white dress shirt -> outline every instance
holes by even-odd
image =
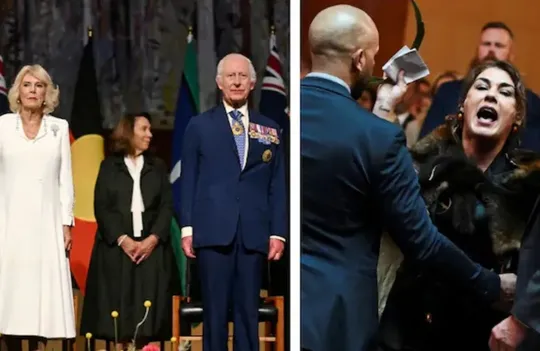
[[[242,115],[241,119],[244,127],[245,140],[245,145],[243,158],[244,162],[242,163],[245,167],[247,159],[249,148],[249,139],[248,135],[249,123],[249,111],[247,103],[246,104],[237,109]],[[223,102],[228,118],[229,122],[231,126],[231,133],[232,131],[232,126],[235,120],[231,117],[230,112],[234,111],[235,109],[224,101]],[[182,234],[182,238],[194,235],[193,234],[193,227],[187,226],[181,229]],[[275,235],[270,236],[270,238],[280,239],[278,240],[286,241],[285,238]]]

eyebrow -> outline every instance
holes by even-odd
[[[481,40],[481,44],[489,44],[493,43],[498,44],[505,46],[507,46],[510,44],[503,41],[504,40],[492,39],[487,39],[485,40]]]
[[[499,84],[499,87],[509,87],[515,89],[515,86],[512,84],[504,82],[503,82]],[[481,78],[477,78],[477,81],[482,81],[487,84],[490,85],[491,85],[491,81],[489,79],[480,77]]]

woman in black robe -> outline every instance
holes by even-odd
[[[94,210],[98,228],[90,262],[80,333],[92,333],[94,338],[113,341],[115,337],[114,323],[111,313],[117,311],[118,340],[125,345],[133,339],[136,326],[143,318],[146,312],[145,301],[152,302],[148,315],[137,334],[137,347],[148,342],[168,340],[171,336],[171,309],[174,281],[177,277],[174,267],[174,255],[170,241],[170,230],[173,213],[172,193],[165,164],[157,158],[149,154],[148,149],[152,135],[148,114],[138,114],[125,116],[119,123],[113,134],[113,155],[106,158],[101,165],[95,188]]]
[[[411,149],[426,205],[433,221],[440,231],[457,245],[475,261],[487,268],[502,273],[516,273],[520,245],[531,210],[540,190],[540,155],[519,148],[519,131],[525,120],[525,91],[518,71],[509,63],[494,61],[482,64],[472,70],[466,80],[458,114],[447,118],[446,124],[441,126]],[[388,350],[439,351],[487,351],[491,329],[508,315],[512,303],[489,306],[469,294],[457,285],[423,265],[405,259],[398,271],[382,317],[380,329],[381,349]]]

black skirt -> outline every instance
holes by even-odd
[[[143,319],[146,312],[145,301],[152,302],[146,319],[137,332],[137,339],[152,341],[165,341],[170,339],[172,335],[172,296],[179,293],[179,276],[175,264],[173,250],[169,243],[159,243],[149,257],[137,266],[118,245],[111,246],[101,239],[98,233],[93,250],[87,280],[86,294],[84,300],[80,334],[92,333],[94,340],[115,340],[115,329],[114,320],[111,314],[114,310],[119,313],[116,322],[119,342],[130,342],[133,338],[136,327]]]

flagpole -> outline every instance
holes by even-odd
[[[270,35],[269,46],[271,52],[272,48],[276,45],[276,43],[275,27],[273,24],[271,27]]]

